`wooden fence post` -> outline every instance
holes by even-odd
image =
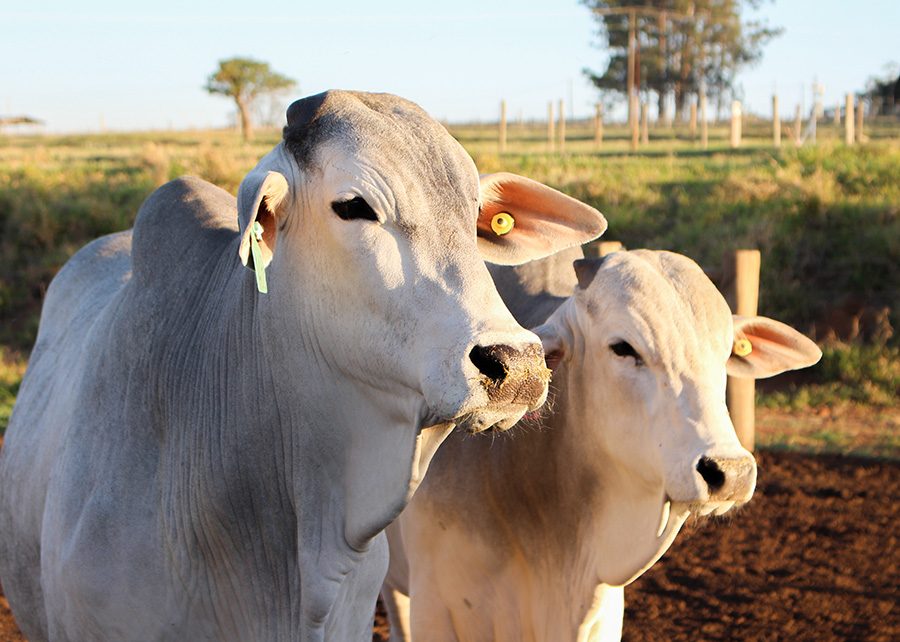
[[[630,147],[632,151],[637,151],[639,139],[639,124],[638,97],[633,95],[630,100],[631,106],[631,116],[629,124],[631,131],[631,142]]]
[[[689,130],[689,135],[692,141],[696,141],[697,129],[697,118],[698,116],[697,101],[690,102]]]
[[[603,257],[614,252],[622,251],[624,248],[621,242],[615,241],[602,241],[597,244],[597,257]]]
[[[741,146],[742,130],[742,110],[740,101],[735,100],[732,104],[731,129],[730,142],[731,148],[737,148]]]
[[[704,150],[708,149],[708,133],[707,110],[707,97],[704,91],[700,97],[700,117],[701,139],[701,146]]]
[[[739,442],[747,449],[753,451],[755,444],[755,380],[728,377],[727,394],[727,403]],[[753,316],[757,314],[760,266],[761,258],[759,250],[737,250],[734,254],[734,313],[743,316]]]
[[[855,134],[856,142],[861,143],[865,140],[863,129],[864,121],[864,109],[862,99],[856,107],[856,125]]]
[[[801,108],[799,104],[795,107],[795,114],[793,130],[794,129],[794,143],[797,147],[801,145],[802,135],[802,117]]]
[[[506,151],[507,141],[507,106],[505,100],[501,100],[500,109],[499,143],[499,147],[500,153],[504,153]]]
[[[596,103],[595,123],[594,142],[598,148],[602,145],[603,139],[603,114],[602,103]]]
[[[781,145],[781,125],[778,107],[778,99],[777,95],[773,95],[772,99],[773,121],[773,143],[774,147],[779,148]]]
[[[846,96],[845,117],[845,144],[849,145],[853,145],[855,140],[854,129],[855,120],[854,115],[854,97],[852,93],[848,93]]]
[[[559,118],[558,123],[559,145],[559,150],[561,153],[565,151],[566,133],[566,120],[564,108],[564,102],[561,98],[559,101]]]
[[[645,101],[641,106],[641,143],[646,146],[649,142],[649,105]]]
[[[554,118],[553,101],[548,102],[547,119],[548,126],[547,137],[549,151],[553,151],[555,147],[555,123]]]

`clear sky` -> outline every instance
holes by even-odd
[[[0,114],[26,114],[46,120],[48,131],[77,131],[162,128],[212,127],[225,125],[234,115],[229,100],[208,95],[201,87],[220,59],[240,55],[269,62],[274,69],[298,80],[297,97],[336,87],[396,93],[416,101],[436,117],[454,121],[496,119],[500,98],[507,99],[510,117],[544,118],[549,100],[565,99],[576,115],[588,115],[597,96],[582,74],[583,67],[604,68],[605,52],[597,47],[596,28],[587,10],[575,0],[458,0],[444,4],[409,0],[376,2],[355,0],[340,2],[218,0],[133,2],[104,0],[0,2]],[[771,92],[777,87],[785,114],[797,103],[815,76],[825,87],[825,104],[831,106],[847,91],[861,89],[869,75],[881,74],[887,62],[900,62],[900,0],[778,0],[764,3],[758,14],[786,32],[767,46],[762,63],[740,75],[746,110],[768,113]]]

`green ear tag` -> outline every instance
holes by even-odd
[[[254,263],[254,268],[258,289],[260,293],[267,293],[267,285],[261,250],[258,242],[262,240],[263,228],[259,221],[254,221],[251,236],[251,251]]]

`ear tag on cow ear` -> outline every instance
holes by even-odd
[[[259,243],[262,239],[264,229],[258,221],[253,222],[251,234],[251,252],[253,257],[257,286],[260,293],[267,293],[267,284],[261,249]]]
[[[507,212],[501,212],[495,215],[494,215],[491,221],[491,228],[497,236],[502,236],[510,232],[515,227],[515,221],[512,215]]]
[[[753,348],[751,343],[748,339],[744,338],[740,338],[735,340],[733,347],[733,352],[736,356],[741,357],[745,357],[751,354]]]

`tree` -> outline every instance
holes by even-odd
[[[271,70],[269,64],[246,58],[237,57],[220,61],[217,71],[209,76],[205,88],[210,94],[218,94],[230,97],[234,100],[239,113],[243,138],[248,141],[252,136],[251,110],[254,102],[259,96],[291,88],[296,84],[294,80]]]
[[[603,43],[602,47],[611,51],[607,68],[600,74],[588,69],[583,71],[599,89],[624,93],[627,68],[628,26],[629,16],[620,11],[633,7],[656,10],[654,15],[636,15],[637,73],[641,90],[656,92],[661,112],[667,95],[674,94],[676,119],[683,113],[690,95],[699,93],[702,88],[721,104],[727,92],[732,91],[737,71],[761,59],[763,45],[782,32],[758,21],[742,21],[741,15],[744,8],[757,8],[763,0],[645,0],[639,4],[633,0],[581,0],[590,10],[605,9],[620,10],[614,15],[593,14],[598,23],[598,35]]]
[[[900,73],[895,62],[886,65],[884,77],[870,77],[866,84],[866,90],[861,96],[869,101],[871,116],[880,115],[891,115],[900,113]]]

